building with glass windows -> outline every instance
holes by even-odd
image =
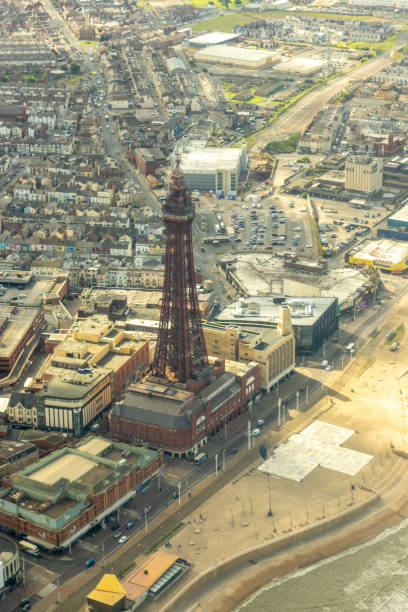
[[[247,167],[247,158],[246,143],[240,148],[207,147],[203,142],[190,142],[177,152],[180,154],[180,164],[187,186],[191,190],[197,190],[204,193],[211,192],[221,195],[237,195],[240,177],[245,171]]]
[[[323,342],[338,328],[338,299],[334,297],[301,297],[291,298],[267,296],[240,298],[240,300],[227,306],[216,317],[217,321],[238,325],[248,328],[277,328],[279,323],[281,306],[285,303],[290,309],[293,329],[295,340],[296,355],[311,355],[322,346]]]

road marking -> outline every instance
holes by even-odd
[[[37,592],[37,595],[42,598],[44,598],[51,594],[53,592],[58,588],[54,583],[50,583],[44,587]]]

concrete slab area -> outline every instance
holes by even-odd
[[[351,476],[355,475],[372,459],[371,455],[341,447],[339,446],[354,434],[353,430],[321,421],[315,421],[299,434],[292,435],[285,444],[276,449],[268,460],[259,466],[259,470],[276,476],[300,482],[317,467],[321,467],[337,471]]]

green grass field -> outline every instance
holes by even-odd
[[[261,96],[253,96],[247,100],[247,102],[253,104],[257,104],[264,101],[265,98]]]
[[[24,81],[30,81],[28,82],[38,81],[41,76],[42,73],[40,72],[32,72],[28,73],[24,73],[22,79]]]
[[[220,30],[226,32],[231,32],[234,25],[243,25],[252,21],[264,19],[278,19],[288,15],[312,16],[315,18],[336,18],[366,21],[379,20],[374,16],[357,16],[336,14],[318,13],[302,11],[287,11],[283,10],[267,11],[258,13],[253,11],[244,10],[237,13],[233,13],[206,20],[193,25],[193,30],[199,31],[214,30]],[[200,6],[204,6],[209,3],[205,0],[195,0],[191,3],[201,2]],[[366,45],[371,43],[362,43]],[[380,45],[383,43],[377,43]]]
[[[191,0],[191,4],[196,7],[200,8],[205,7],[209,4],[209,0]],[[223,3],[219,0],[212,0],[212,3],[218,8],[225,10],[226,8],[225,4]],[[233,0],[229,2],[229,8],[235,8],[235,4],[234,0]],[[245,5],[250,1],[248,0],[241,0],[241,5]]]
[[[272,141],[268,143],[267,148],[268,152],[273,153],[290,153],[296,151],[297,144],[301,134],[300,132],[294,132],[288,139],[279,141]]]
[[[382,53],[386,51],[396,44],[398,35],[399,33],[408,29],[406,26],[405,28],[396,33],[391,36],[380,42],[368,42],[356,41],[343,43],[339,43],[335,46],[350,48],[348,49],[373,51],[377,53]]]
[[[65,84],[70,85],[72,86],[77,84],[84,76],[83,74],[79,74],[73,75],[67,74],[67,76],[61,78],[57,78],[53,79],[53,81],[58,83],[59,84]]]

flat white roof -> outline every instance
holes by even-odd
[[[98,455],[106,449],[111,446],[111,442],[109,441],[97,438],[94,438],[87,441],[83,444],[79,446],[79,451],[88,453],[92,455]]]
[[[253,49],[242,47],[226,45],[220,46],[210,46],[197,52],[194,56],[200,59],[200,57],[206,58],[209,57],[219,59],[238,60],[255,63],[268,58],[273,57],[277,58],[281,56],[278,53],[267,50],[257,49]]]
[[[408,205],[406,205],[403,207],[394,214],[389,217],[390,220],[401,221],[407,222],[408,220]]]
[[[84,457],[69,452],[51,461],[43,467],[30,474],[30,478],[48,485],[52,485],[64,477],[71,481],[77,480],[89,471],[94,468],[96,464],[92,461]]]
[[[238,35],[236,34],[226,33],[218,31],[214,31],[206,34],[200,35],[191,39],[189,39],[189,43],[196,45],[215,45],[223,43],[227,41],[231,41],[237,39]]]
[[[324,67],[328,63],[324,60],[316,58],[311,58],[303,56],[299,57],[295,57],[285,62],[281,62],[273,69],[281,72],[289,72],[308,73],[319,70]]]
[[[222,169],[229,170],[235,170],[239,163],[240,158],[242,154],[242,148],[198,147],[182,153],[181,161],[180,165],[183,172],[187,174],[192,173],[201,173],[210,174]]]
[[[388,263],[397,264],[401,262],[405,262],[408,258],[408,244],[385,239],[376,241],[365,244],[361,250],[353,254],[352,257],[370,261],[383,261]]]

